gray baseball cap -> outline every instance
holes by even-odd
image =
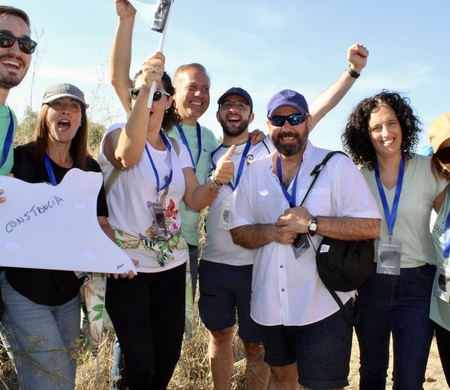
[[[43,96],[42,104],[46,104],[61,98],[72,98],[77,100],[83,104],[87,108],[90,106],[85,102],[84,93],[80,89],[73,85],[68,83],[62,83],[60,84],[54,84],[48,87]]]

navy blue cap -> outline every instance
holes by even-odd
[[[248,92],[243,89],[244,88],[237,87],[233,87],[229,89],[218,99],[218,105],[222,104],[225,98],[232,95],[237,95],[242,97],[250,104],[252,112],[253,110],[253,104],[252,99]]]
[[[268,117],[271,118],[274,112],[279,108],[283,106],[290,106],[295,108],[302,114],[309,113],[308,105],[303,95],[297,92],[292,90],[287,89],[279,92],[272,97],[269,102],[267,106]]]

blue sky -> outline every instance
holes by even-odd
[[[384,89],[396,90],[409,97],[424,125],[421,145],[428,143],[426,131],[431,122],[439,115],[450,110],[450,51],[447,46],[450,36],[450,0],[387,0],[367,1],[329,0],[174,0],[164,50],[167,71],[172,74],[179,64],[200,61],[208,70],[212,79],[210,108],[200,122],[221,136],[221,129],[215,118],[217,98],[230,86],[241,86],[251,94],[254,101],[255,120],[251,126],[267,132],[265,120],[267,102],[273,94],[284,88],[294,89],[302,93],[310,103],[327,87],[339,77],[347,65],[346,49],[353,43],[363,43],[370,51],[368,64],[355,85],[339,105],[320,122],[309,138],[315,145],[332,149],[340,149],[340,134],[350,111],[359,101]],[[5,3],[21,8],[29,14],[32,22],[32,37],[38,38],[39,48],[28,74],[20,86],[11,90],[8,102],[20,118],[26,106],[30,104],[37,110],[45,88],[52,83],[67,82],[75,84],[85,92],[94,117],[105,118],[108,111],[114,121],[124,119],[123,111],[109,83],[108,66],[109,51],[117,20],[114,9],[114,0],[6,0]],[[160,37],[138,14],[134,32],[132,74],[136,73],[145,57],[157,49]]]

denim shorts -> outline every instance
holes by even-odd
[[[206,328],[210,331],[219,331],[236,325],[236,310],[237,314],[239,327],[238,332],[240,338],[245,341],[252,343],[261,343],[260,328],[250,317],[250,305],[251,295],[252,265],[244,266],[234,266],[207,261],[202,259],[199,268],[199,288],[200,294],[199,303],[199,311],[200,317]]]
[[[261,326],[261,334],[265,350],[265,361],[272,366],[285,366],[297,362],[298,376],[298,382],[303,386],[316,389],[324,389],[341,388],[349,385],[348,379],[352,342],[353,328],[347,323],[340,310],[332,315],[318,322],[304,326]],[[352,299],[344,306],[352,314]]]

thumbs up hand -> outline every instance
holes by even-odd
[[[231,160],[231,156],[235,153],[236,145],[232,145],[226,153],[218,160],[217,167],[215,171],[215,178],[218,183],[225,185],[230,181],[234,174],[234,164]]]

